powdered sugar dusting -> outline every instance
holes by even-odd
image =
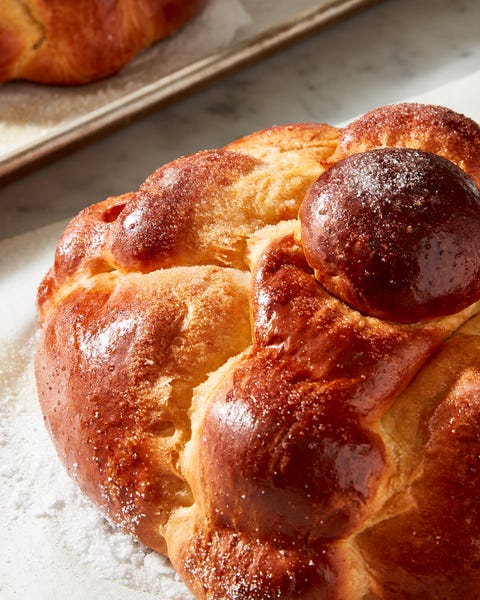
[[[27,254],[32,247],[32,237],[39,237],[37,233],[0,243],[0,251],[22,259],[29,267],[22,270],[21,261],[15,262],[17,269],[9,279],[9,287],[2,286],[0,310],[4,316],[9,306],[9,317],[16,327],[0,330],[0,515],[3,539],[0,548],[0,596],[2,600],[43,598],[62,600],[68,595],[69,600],[83,600],[88,597],[110,600],[154,600],[187,600],[193,598],[165,558],[148,549],[110,523],[81,493],[74,482],[67,475],[56,454],[38,406],[33,368],[33,360],[37,338],[35,323],[34,291],[29,298],[30,311],[19,301],[18,311],[6,296],[13,296],[28,280],[34,290],[36,277],[44,273],[33,274]],[[42,233],[56,238],[56,229],[46,229]],[[41,270],[44,261],[41,255],[39,262]],[[38,254],[43,255],[37,243]]]

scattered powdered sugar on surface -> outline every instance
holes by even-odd
[[[185,600],[193,598],[165,558],[146,548],[111,524],[82,494],[61,465],[44,423],[37,400],[33,367],[33,359],[37,337],[33,301],[30,313],[20,306],[17,314],[5,313],[5,293],[0,299],[0,313],[4,320],[18,317],[17,328],[0,331],[0,518],[3,539],[0,543],[0,598],[4,600],[12,598],[60,600],[67,597],[72,600],[100,597],[104,600],[146,600],[157,598],[164,600]],[[0,242],[0,249],[21,253],[32,246],[29,235],[18,237],[18,243]],[[25,274],[20,268],[10,280],[10,294],[14,296]],[[72,590],[64,591],[71,584]],[[30,269],[27,276],[32,280]]]

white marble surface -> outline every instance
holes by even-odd
[[[472,107],[480,119],[480,109],[476,100],[480,95],[480,0],[386,0],[375,7],[230,77],[30,174],[0,190],[0,239],[72,216],[89,203],[136,188],[155,168],[179,155],[221,145],[238,136],[277,123],[304,121],[342,122],[375,106],[427,93],[445,84],[462,79],[462,83],[441,94],[459,106]],[[76,553],[65,554],[62,544],[51,544],[45,533],[44,517],[38,511],[33,519],[19,518],[9,530],[3,525],[4,539],[0,548],[0,598],[9,600],[13,598],[63,600],[67,596],[73,600],[100,597],[105,600],[148,600],[152,595],[123,587],[111,580],[100,578],[93,569],[80,564]],[[3,345],[3,395],[11,393],[5,381],[16,387],[18,372],[9,368],[18,359],[13,351],[35,327],[34,300],[36,284],[47,268],[59,228],[54,227],[0,243],[0,312],[3,316],[1,335],[11,343]],[[15,480],[16,494],[27,503],[34,497],[48,510],[52,500],[37,467],[38,455],[31,453],[32,441],[45,438],[32,436],[22,421],[22,434],[18,434],[19,442],[9,446],[16,455],[11,459],[28,466],[29,476]],[[52,462],[42,473],[61,475]],[[2,459],[3,475],[8,476],[8,462]],[[46,502],[37,491],[42,488],[47,497]],[[471,79],[464,79],[473,72],[478,75]],[[440,96],[434,92],[432,102]],[[19,378],[18,388],[25,383]]]
[[[83,207],[106,197],[135,189],[154,169],[173,158],[204,148],[217,147],[248,132],[280,123],[306,121],[323,121],[336,124],[374,107],[420,94],[479,70],[480,66],[480,1],[474,0],[386,0],[349,19],[217,83],[209,86],[124,128],[82,148],[3,187],[0,191],[0,239],[75,215]]]

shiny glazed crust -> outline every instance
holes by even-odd
[[[386,319],[358,309],[320,281],[326,264],[312,261],[312,241],[304,234],[312,223],[317,233],[323,221],[309,199],[333,167],[346,159],[347,140],[363,153],[371,130],[373,147],[383,135],[363,126],[360,120],[343,130],[316,124],[284,125],[249,135],[224,147],[179,158],[152,174],[137,191],[89,206],[69,224],[57,248],[55,262],[38,290],[41,335],[35,365],[41,406],[61,460],[86,494],[113,520],[149,546],[167,555],[196,597],[218,600],[308,599],[349,600],[417,598],[476,599],[479,591],[480,487],[480,295],[466,283],[435,317],[405,319],[393,309]],[[431,126],[415,133],[415,148],[430,153],[434,129],[446,132],[445,108],[400,105],[379,110],[401,114],[412,111]],[[450,176],[468,186],[469,218],[480,216],[480,189],[456,166]],[[403,148],[412,137],[410,121],[397,120],[397,137],[388,124],[388,145]],[[467,254],[480,254],[453,217],[450,234]],[[470,157],[480,149],[480,129],[465,117],[454,117],[470,131]],[[449,132],[451,147],[464,147],[460,132]],[[454,213],[462,212],[463,190],[452,199]],[[465,157],[451,154],[449,159],[460,165]]]
[[[113,74],[130,61],[138,52],[174,32],[187,22],[204,4],[205,0],[45,0],[3,0],[0,4],[0,82],[18,79],[24,79],[47,84],[69,85],[89,83]]]

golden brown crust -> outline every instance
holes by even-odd
[[[363,154],[331,162],[346,149],[375,145],[381,136],[375,129],[370,137],[361,122],[342,131],[325,125],[289,125],[258,132],[219,149],[180,158],[152,174],[136,192],[109,199],[85,209],[69,224],[56,250],[55,262],[38,290],[39,319],[43,326],[35,364],[40,402],[61,459],[85,491],[108,515],[147,545],[166,554],[196,597],[211,600],[477,598],[480,582],[480,295],[465,272],[447,263],[446,270],[459,280],[446,308],[432,319],[410,299],[414,319],[398,319],[398,308],[378,318],[369,306],[360,311],[329,286],[340,265],[316,264],[309,249],[308,226],[343,253],[342,234],[360,238],[359,227],[345,216],[335,220],[333,230],[322,231],[322,212],[308,204],[310,195],[336,174],[351,179],[365,166]],[[368,169],[379,156],[420,163],[424,156],[436,175],[439,163],[454,174],[444,176],[434,195],[428,177],[415,164],[419,186],[405,186],[400,204],[432,204],[417,218],[408,209],[401,219],[388,219],[381,226],[369,216],[369,232],[380,230],[378,239],[388,245],[390,233],[402,250],[403,238],[393,235],[411,226],[418,242],[424,229],[450,223],[459,253],[476,266],[478,251],[478,190],[473,181],[452,164],[432,154],[435,118],[419,150],[366,150]],[[408,145],[413,133],[391,109],[388,110],[388,140],[395,138],[392,123],[399,118],[398,146]],[[452,158],[459,165],[467,138],[461,133],[447,134],[449,152],[457,148]],[[336,194],[325,184],[325,192],[335,207],[343,201],[344,182]],[[368,267],[368,257],[357,249],[350,258]],[[472,236],[466,236],[457,219],[472,226]],[[420,108],[419,120],[440,110]],[[401,106],[399,115],[415,113],[417,108]],[[444,121],[438,126],[439,138],[446,132]],[[362,277],[353,286],[358,294],[363,284]],[[399,179],[394,168],[386,178]],[[460,180],[463,192],[454,192]]]
[[[250,342],[248,302],[248,278],[233,270],[207,266],[198,266],[157,271],[147,275],[106,273],[96,275],[72,289],[47,319],[42,331],[41,352],[37,361],[37,376],[40,392],[40,400],[61,457],[84,491],[116,521],[135,533],[149,546],[165,551],[159,529],[174,508],[192,503],[191,494],[178,466],[179,455],[190,435],[188,412],[193,389],[231,356],[243,350]]]
[[[470,331],[465,328],[448,340],[407,392],[401,395],[393,407],[388,427],[404,433],[407,442],[414,452],[412,465],[418,465],[409,491],[413,501],[410,509],[376,523],[358,536],[358,543],[367,560],[368,567],[375,575],[382,598],[398,597],[407,589],[411,598],[477,598],[480,582],[480,572],[477,561],[478,554],[476,548],[480,533],[480,506],[475,493],[480,483],[479,459],[480,445],[479,431],[480,413],[478,408],[480,389],[480,321],[477,316],[469,325]]]
[[[241,152],[226,149],[206,151],[178,159],[158,170],[135,192],[112,198],[86,208],[69,223],[56,250],[55,261],[38,290],[39,319],[43,326],[36,367],[41,404],[61,457],[86,493],[116,521],[133,532],[146,544],[166,553],[163,528],[173,511],[191,502],[190,490],[179,464],[179,455],[190,435],[189,411],[193,390],[230,357],[240,353],[251,341],[246,243],[249,235],[267,224],[295,217],[304,193],[322,170],[316,155],[323,159],[325,147],[305,151],[301,140],[318,136],[318,126],[303,126],[290,133],[290,143],[281,138],[286,157],[281,169],[274,158],[260,160]],[[320,131],[330,134],[338,130],[323,125]],[[76,426],[64,429],[67,420]]]
[[[319,162],[327,162],[335,150],[337,146],[341,131],[339,129],[326,124],[308,123],[297,123],[288,125],[276,126],[247,135],[228,144],[225,149],[239,151],[262,160],[275,157],[277,161],[281,155],[290,155],[294,159],[295,155],[299,154],[304,157],[309,156]]]
[[[51,300],[72,280],[111,270],[148,272],[173,265],[189,265],[210,264],[247,269],[247,240],[252,233],[264,226],[295,218],[307,190],[324,169],[322,164],[333,150],[331,140],[339,133],[333,126],[305,125],[278,127],[268,155],[256,159],[256,148],[264,143],[265,132],[259,132],[221,149],[204,151],[180,158],[160,168],[145,181],[137,191],[110,198],[86,208],[68,225],[56,249],[54,266],[40,286],[38,300],[41,319]]]
[[[378,518],[399,491],[389,483],[394,468],[377,424],[393,402],[449,334],[448,328],[441,323],[410,327],[364,317],[334,298],[316,284],[299,245],[289,235],[272,243],[253,272],[253,302],[254,344],[236,368],[232,369],[208,399],[208,406],[196,428],[184,459],[186,467],[195,465],[189,476],[198,508],[195,515],[198,531],[181,568],[188,580],[188,571],[196,564],[195,577],[203,578],[213,598],[236,597],[216,591],[230,585],[233,590],[242,578],[243,598],[257,598],[284,597],[319,598],[359,598],[358,589],[346,595],[346,580],[355,576],[344,567],[359,560],[353,540],[367,521]],[[238,555],[230,573],[213,572],[209,563],[196,562],[195,557],[210,552],[211,532],[218,532],[222,545],[237,531],[247,546],[255,540],[265,540],[266,564],[275,562],[274,557],[284,553],[297,562],[297,579],[292,582],[288,568],[275,574],[279,587],[272,592],[267,576],[262,582],[252,571],[254,562],[248,552],[240,568]],[[367,590],[370,584],[367,572],[354,584]],[[328,587],[323,571],[331,571]],[[223,450],[225,438],[229,440],[228,453]]]
[[[187,22],[204,4],[204,0],[143,0],[135,2],[124,0],[114,2],[82,0],[77,1],[67,0],[3,0],[0,7],[0,82],[16,79],[26,79],[41,83],[54,84],[83,84],[103,78],[116,72],[128,62],[141,50],[174,32]]]
[[[330,161],[331,165],[350,155],[378,148],[396,147],[411,148],[428,151],[444,157],[456,164],[476,181],[480,187],[480,130],[477,123],[463,115],[445,107],[415,103],[400,103],[377,108],[356,119],[344,128],[337,148]]]

